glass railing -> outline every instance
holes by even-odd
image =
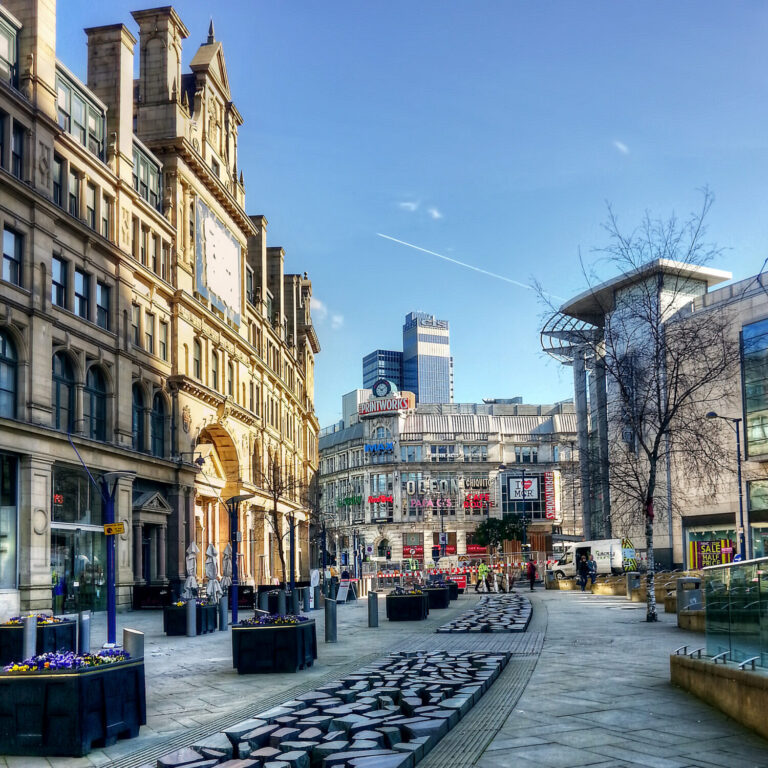
[[[768,557],[754,560],[710,567],[703,569],[703,585],[705,592],[705,610],[707,655],[713,656],[727,651],[731,660],[739,662],[755,657],[758,665],[768,668]]]

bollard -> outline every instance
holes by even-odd
[[[368,624],[369,628],[374,627],[378,627],[378,593],[374,591],[370,591],[368,594]]]
[[[22,619],[23,629],[23,661],[35,656],[37,652],[37,620],[36,616],[27,616]]]
[[[318,585],[313,588],[314,590],[314,609],[317,610],[320,608],[320,601],[321,589],[319,585]]]
[[[144,659],[144,633],[133,629],[123,628],[123,647],[131,659]]]
[[[227,631],[228,627],[228,617],[227,600],[226,596],[222,596],[219,601],[218,606],[218,627],[219,631]]]
[[[91,611],[82,611],[78,613],[77,638],[77,647],[78,653],[83,654],[90,653],[90,637],[91,615]]]
[[[186,602],[186,636],[196,636],[197,632],[196,631],[196,599],[193,597]]]
[[[278,592],[278,609],[277,613],[280,615],[285,615],[287,612],[287,604],[286,593],[284,589],[280,589]]]
[[[325,603],[325,643],[333,643],[337,642],[337,604],[335,600],[331,598],[326,598]]]
[[[261,591],[258,596],[258,606],[259,610],[268,611],[268,593],[265,591]]]
[[[311,609],[310,602],[310,591],[311,587],[307,587],[302,590],[303,594],[303,610],[305,613],[309,613]]]
[[[291,600],[291,613],[295,615],[299,614],[301,612],[300,601],[301,596],[299,591],[296,587],[290,592]]]

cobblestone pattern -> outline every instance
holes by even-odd
[[[506,653],[459,651],[401,651],[376,661],[341,679],[323,685],[193,744],[166,754],[157,760],[155,768],[313,768],[412,768],[440,742],[480,700],[507,665],[510,655]]]
[[[530,600],[524,596],[514,593],[502,594],[485,596],[477,606],[438,628],[436,633],[506,633],[525,632],[531,619],[532,611]]]

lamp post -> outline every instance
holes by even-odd
[[[744,524],[743,507],[742,472],[741,450],[740,439],[740,430],[741,418],[721,416],[712,410],[706,414],[706,418],[711,419],[718,418],[728,422],[734,427],[736,436],[737,460],[737,474],[739,498],[739,523],[738,527],[739,543],[739,550],[742,558],[748,559],[748,553],[746,547]]]
[[[241,535],[239,528],[239,505],[241,501],[247,500],[253,498],[255,494],[243,494],[229,498],[225,501],[228,509],[230,520],[230,539],[232,547],[232,582],[230,590],[232,598],[232,625],[238,624],[238,545]]]
[[[107,592],[107,642],[113,646],[116,642],[116,584],[115,561],[115,534],[106,535],[106,570]],[[119,478],[127,478],[134,479],[136,471],[116,471],[107,473],[101,476],[98,485],[104,504],[104,525],[114,524],[115,520],[115,496]]]

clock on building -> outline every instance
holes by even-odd
[[[373,384],[372,391],[374,396],[378,398],[386,397],[391,393],[392,389],[392,384],[388,380],[384,379],[379,379]]]

